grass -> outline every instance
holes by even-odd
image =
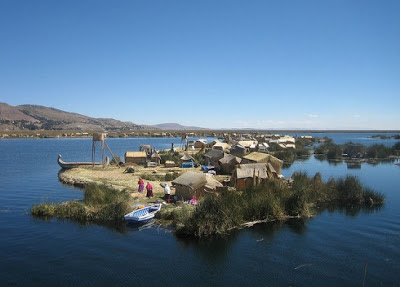
[[[247,222],[260,221],[266,222],[271,221],[281,221],[291,218],[308,218],[324,208],[337,209],[346,208],[352,212],[356,212],[363,208],[380,206],[384,204],[384,195],[367,188],[363,187],[357,178],[353,176],[337,179],[330,179],[327,183],[322,182],[320,173],[311,178],[305,173],[296,173],[293,177],[293,184],[289,186],[278,180],[271,180],[259,186],[252,187],[242,192],[234,190],[226,190],[219,193],[210,194],[200,201],[197,207],[181,207],[177,210],[160,212],[160,218],[172,221],[177,236],[203,238],[226,235],[233,229],[240,227]]]
[[[31,210],[31,214],[39,217],[50,218],[54,217],[70,219],[83,223],[119,223],[123,221],[123,216],[131,210],[131,200],[129,194],[126,190],[118,191],[107,187],[94,184],[89,184],[84,191],[84,197],[82,200],[72,201],[61,203],[43,203],[38,205],[34,205]]]
[[[178,177],[180,176],[180,172],[176,171],[172,172],[168,172],[165,174],[157,174],[141,173],[139,177],[140,177],[145,180],[154,181],[172,181]]]

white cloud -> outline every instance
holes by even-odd
[[[317,114],[305,114],[306,116],[312,118],[316,118],[320,116]]]
[[[361,116],[357,114],[352,116],[354,118],[361,118]]]

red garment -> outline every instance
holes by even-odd
[[[146,197],[153,197],[153,187],[149,182],[146,186],[146,188],[147,192]]]
[[[139,179],[138,184],[144,184],[144,181],[141,179]]]

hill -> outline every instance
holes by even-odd
[[[0,103],[0,130],[75,130],[97,131],[114,130],[139,130],[152,128],[148,126],[138,125],[131,122],[124,122],[108,118],[93,118],[79,114],[64,111],[53,108],[36,105],[27,105],[11,106],[4,103]]]
[[[195,127],[193,126],[184,126],[177,123],[163,123],[161,124],[153,125],[153,127],[164,130],[201,130],[206,128]]]

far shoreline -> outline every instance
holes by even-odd
[[[362,133],[385,134],[393,134],[400,133],[400,130],[314,130],[306,129],[302,130],[292,129],[225,129],[218,130],[214,129],[202,129],[200,130],[135,130],[103,131],[107,134],[107,138],[178,138],[183,136],[198,137],[211,137],[222,138],[229,134],[297,134],[327,134],[342,133],[346,134],[353,133],[364,134]],[[33,138],[41,139],[56,138],[64,139],[65,138],[92,138],[93,133],[100,132],[100,131],[61,130],[13,130],[11,131],[0,131],[0,139]]]

